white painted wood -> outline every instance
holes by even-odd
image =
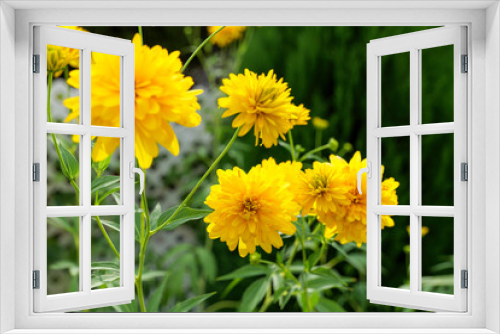
[[[34,238],[35,244],[34,269],[40,270],[40,289],[34,289],[34,312],[61,312],[85,309],[106,305],[128,303],[134,298],[134,219],[134,180],[127,177],[128,164],[121,159],[121,187],[131,194],[121,192],[126,195],[121,197],[122,205],[93,206],[91,202],[91,140],[95,135],[121,138],[120,156],[133,161],[134,154],[134,46],[130,41],[60,28],[37,26],[35,30],[34,47],[35,52],[40,55],[40,74],[34,74],[34,102],[35,125],[34,161],[40,162],[40,181],[34,185]],[[47,45],[58,45],[80,49],[80,117],[81,125],[47,123],[47,86],[46,81]],[[47,217],[79,217],[80,230],[80,292],[52,295],[47,295]],[[80,174],[79,178],[80,206],[56,207],[47,207],[46,181],[47,183],[47,133],[79,134],[81,138],[80,143]],[[91,126],[91,55],[93,51],[104,52],[120,56],[122,60],[122,89],[121,98],[122,118],[127,120],[120,128],[98,127]],[[91,290],[91,217],[98,215],[121,215],[120,244],[121,278],[120,287],[98,290]]]
[[[27,10],[17,11],[16,24],[16,56],[15,114],[6,110],[5,120],[16,129],[16,225],[15,242],[6,254],[16,259],[16,333],[153,333],[283,333],[492,333],[485,329],[485,309],[492,310],[496,322],[498,317],[491,306],[498,305],[498,300],[488,292],[485,302],[485,264],[498,266],[498,253],[490,252],[492,241],[485,245],[485,226],[496,224],[497,220],[485,219],[485,157],[497,159],[498,141],[486,140],[487,136],[498,133],[498,123],[489,122],[489,135],[485,134],[486,113],[496,115],[498,108],[485,108],[487,100],[498,99],[498,72],[485,71],[485,56],[491,65],[500,63],[497,52],[485,51],[485,37],[492,44],[498,43],[491,29],[485,30],[485,13],[478,1],[386,2],[388,10],[381,9],[379,1],[370,2],[370,9],[361,5],[355,10],[349,9],[357,6],[358,1],[351,1],[343,9],[335,8],[337,1],[321,2],[321,10],[311,8],[311,2],[297,1],[297,5],[308,10],[293,9],[294,4],[286,4],[287,9],[274,7],[263,9],[269,3],[227,2],[218,7],[211,1],[195,4],[191,2],[154,2],[154,10],[139,9],[143,2],[109,2],[105,1],[59,2],[37,1],[37,3],[17,2]],[[469,282],[470,310],[466,313],[398,313],[270,314],[33,314],[30,282],[32,245],[32,214],[31,205],[32,183],[29,178],[31,163],[32,142],[30,138],[33,101],[26,98],[28,92],[31,97],[32,76],[30,72],[31,40],[31,25],[35,23],[54,24],[54,22],[76,25],[199,25],[213,25],[225,23],[236,25],[346,25],[350,26],[401,25],[433,26],[467,22],[470,27],[471,42],[469,50],[473,56],[469,65],[474,68],[469,78],[471,86],[469,104],[474,112],[469,114],[470,147],[473,156],[470,171],[472,189],[469,214],[471,221],[468,248],[470,252],[469,264],[472,268],[469,277],[475,277]],[[497,200],[500,187],[488,183],[488,202],[495,203],[489,207],[498,210]],[[491,269],[487,278],[493,285],[498,286],[498,273]],[[29,10],[34,6],[51,6],[51,11]],[[488,237],[498,245],[500,237],[490,233]],[[94,9],[102,4],[114,10],[108,11]],[[491,17],[488,27],[493,23],[498,26],[498,17]],[[10,144],[2,146],[2,153],[11,148]],[[227,8],[238,5],[246,10]],[[70,10],[61,9],[61,6],[74,6]],[[134,10],[123,10],[124,6],[132,6]],[[475,10],[456,10],[468,6]],[[10,97],[6,94],[2,94],[2,102]],[[489,85],[485,88],[485,78],[489,78]],[[161,5],[169,9],[157,9]],[[2,220],[3,225],[11,222]]]
[[[368,45],[367,56],[368,60],[367,139],[368,144],[367,155],[374,169],[374,175],[380,175],[375,168],[380,165],[380,157],[381,151],[380,138],[387,137],[410,136],[410,206],[380,206],[380,178],[372,178],[367,182],[368,194],[376,193],[376,196],[368,198],[368,241],[367,250],[369,263],[367,277],[368,282],[367,295],[371,302],[375,303],[427,310],[456,311],[463,312],[467,311],[467,289],[461,289],[461,270],[467,270],[467,182],[461,182],[461,162],[467,162],[467,134],[466,130],[467,100],[467,75],[461,72],[461,55],[467,53],[466,28],[459,26],[451,26],[371,41]],[[421,291],[421,216],[454,217],[454,292],[452,296]],[[429,124],[421,125],[421,50],[446,45],[454,45],[454,123]],[[443,207],[421,206],[421,135],[440,134],[441,133],[454,133],[454,207]],[[410,220],[410,290],[387,288],[381,285],[381,266],[382,262],[380,249],[381,241],[379,214],[409,215]],[[402,52],[410,52],[410,126],[386,128],[381,127],[380,118],[382,111],[380,105],[380,77],[384,75],[380,65],[381,56]]]

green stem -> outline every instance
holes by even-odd
[[[291,152],[292,160],[295,161],[296,161],[296,154],[294,145],[293,138],[291,130],[288,133],[289,140],[290,142]]]
[[[103,225],[101,221],[99,216],[96,216],[96,219],[100,230],[108,243],[110,247],[113,251],[117,257],[119,260],[120,258],[120,254],[117,250],[114,244],[110,238]]]
[[[224,149],[201,178],[200,179],[183,201],[170,217],[161,225],[154,230],[149,233],[153,235],[171,222],[181,210],[190,200],[194,194],[208,176],[217,166],[220,161],[226,154],[234,143],[238,135],[240,128],[237,128],[231,139]]]
[[[272,303],[273,299],[272,292],[271,284],[269,284],[264,302],[259,311],[260,312],[265,312]]]
[[[142,192],[141,199],[141,207],[143,211],[143,216],[145,223],[145,232],[142,237],[140,242],[139,261],[139,267],[135,282],[139,301],[139,305],[141,312],[146,312],[146,308],[145,303],[143,289],[142,275],[144,270],[145,256],[146,249],[151,235],[150,230],[150,219],[147,202],[145,191]]]
[[[141,43],[144,44],[143,35],[143,33],[142,26],[138,26],[138,31],[141,39]]]
[[[301,162],[302,162],[308,158],[309,156],[326,149],[330,148],[330,146],[329,144],[325,144],[325,145],[320,146],[310,151],[309,151],[302,156],[299,160]]]
[[[308,281],[307,276],[309,272],[309,269],[307,265],[306,266],[307,261],[307,257],[305,245],[305,237],[303,237],[302,239],[301,237],[302,249],[302,253],[304,269],[304,273],[302,275],[302,295],[303,293],[302,303],[303,311],[306,312],[310,312],[311,308],[308,293]],[[302,235],[304,235],[305,230],[304,223],[305,225],[305,221],[302,217],[301,222],[302,220],[302,228],[303,232]]]
[[[211,39],[214,36],[223,29],[226,27],[224,26],[221,27],[209,36],[201,43],[191,55],[181,69],[181,73],[184,72],[184,71],[192,60],[197,54]]]
[[[51,134],[52,140],[53,140],[56,151],[63,173],[67,178],[75,190],[76,192],[76,198],[80,199],[79,198],[79,188],[73,179],[69,177],[69,173],[66,165],[63,160],[61,152],[57,138],[55,134]],[[53,71],[48,71],[48,78],[47,101],[47,118],[48,122],[52,122],[51,109],[50,100],[51,96],[51,92],[53,80]]]

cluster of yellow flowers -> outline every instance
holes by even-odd
[[[216,45],[222,48],[230,44],[234,41],[239,39],[243,36],[243,32],[247,29],[243,26],[227,26],[214,36],[211,38],[211,43]],[[223,26],[208,26],[207,30],[209,34],[212,34]]]
[[[306,125],[310,118],[308,109],[301,105],[297,106],[293,104],[289,86],[282,78],[278,80],[272,69],[266,74],[259,75],[246,69],[243,74],[231,74],[228,79],[224,79],[221,91],[229,96],[219,98],[218,103],[219,107],[227,109],[221,117],[228,117],[237,114],[232,123],[233,128],[241,127],[239,136],[245,136],[253,127],[257,145],[259,141],[267,148],[277,144],[279,136],[285,141],[284,135],[296,125]]]
[[[193,128],[201,123],[201,117],[197,112],[200,108],[197,97],[203,90],[190,90],[194,83],[191,77],[183,75],[181,71],[182,65],[178,51],[170,52],[158,45],[151,48],[143,44],[140,35],[136,34],[133,39],[135,46],[135,151],[140,167],[146,169],[150,167],[154,158],[158,156],[159,152],[158,144],[166,148],[174,155],[179,154],[179,143],[170,122]],[[91,104],[92,112],[91,121],[92,125],[120,127],[120,62],[118,57],[112,55],[93,53],[93,62],[91,66],[92,88]],[[105,159],[114,152],[119,145],[119,138],[98,137],[92,151],[92,159],[97,162]],[[71,111],[66,120],[67,122],[79,117],[79,96],[65,99],[64,103]],[[80,70],[72,70],[68,81],[69,85],[79,89]]]
[[[319,221],[326,226],[324,235],[328,238],[334,238],[341,243],[355,242],[359,246],[366,241],[366,175],[362,182],[363,193],[359,194],[356,185],[356,173],[361,168],[366,167],[366,160],[361,160],[361,152],[356,152],[349,163],[339,157],[332,155],[327,163],[315,162],[312,169],[302,170],[302,163],[289,161],[278,164],[271,158],[252,168],[248,174],[236,167],[232,170],[218,170],[219,184],[212,186],[205,204],[215,210],[204,219],[208,224],[209,238],[225,241],[231,251],[238,246],[240,257],[255,252],[257,245],[270,254],[272,247],[279,248],[283,245],[279,232],[289,235],[295,232],[293,222],[302,209],[302,215],[315,214]],[[382,182],[382,205],[397,205],[396,188],[400,185],[392,177]],[[390,216],[382,216],[382,228],[394,226],[394,222]]]

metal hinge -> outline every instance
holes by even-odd
[[[461,73],[468,73],[468,55],[462,54],[461,57]]]
[[[461,288],[463,289],[467,289],[468,287],[468,271],[466,270],[461,270]]]
[[[466,163],[461,163],[461,181],[468,181],[468,164]]]
[[[35,182],[39,182],[40,180],[40,165],[39,163],[35,163],[34,162],[33,167],[32,174],[33,172],[32,179]]]
[[[40,55],[38,54],[34,54],[33,57],[33,73],[40,73]]]
[[[38,270],[34,270],[32,276],[33,283],[32,285],[33,289],[40,289],[40,271]]]

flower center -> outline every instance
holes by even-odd
[[[256,214],[258,209],[260,206],[257,201],[252,200],[251,198],[248,198],[243,201],[243,210],[244,214]]]
[[[328,178],[324,175],[315,175],[312,180],[312,184],[315,192],[317,194],[321,194],[327,191]]]

